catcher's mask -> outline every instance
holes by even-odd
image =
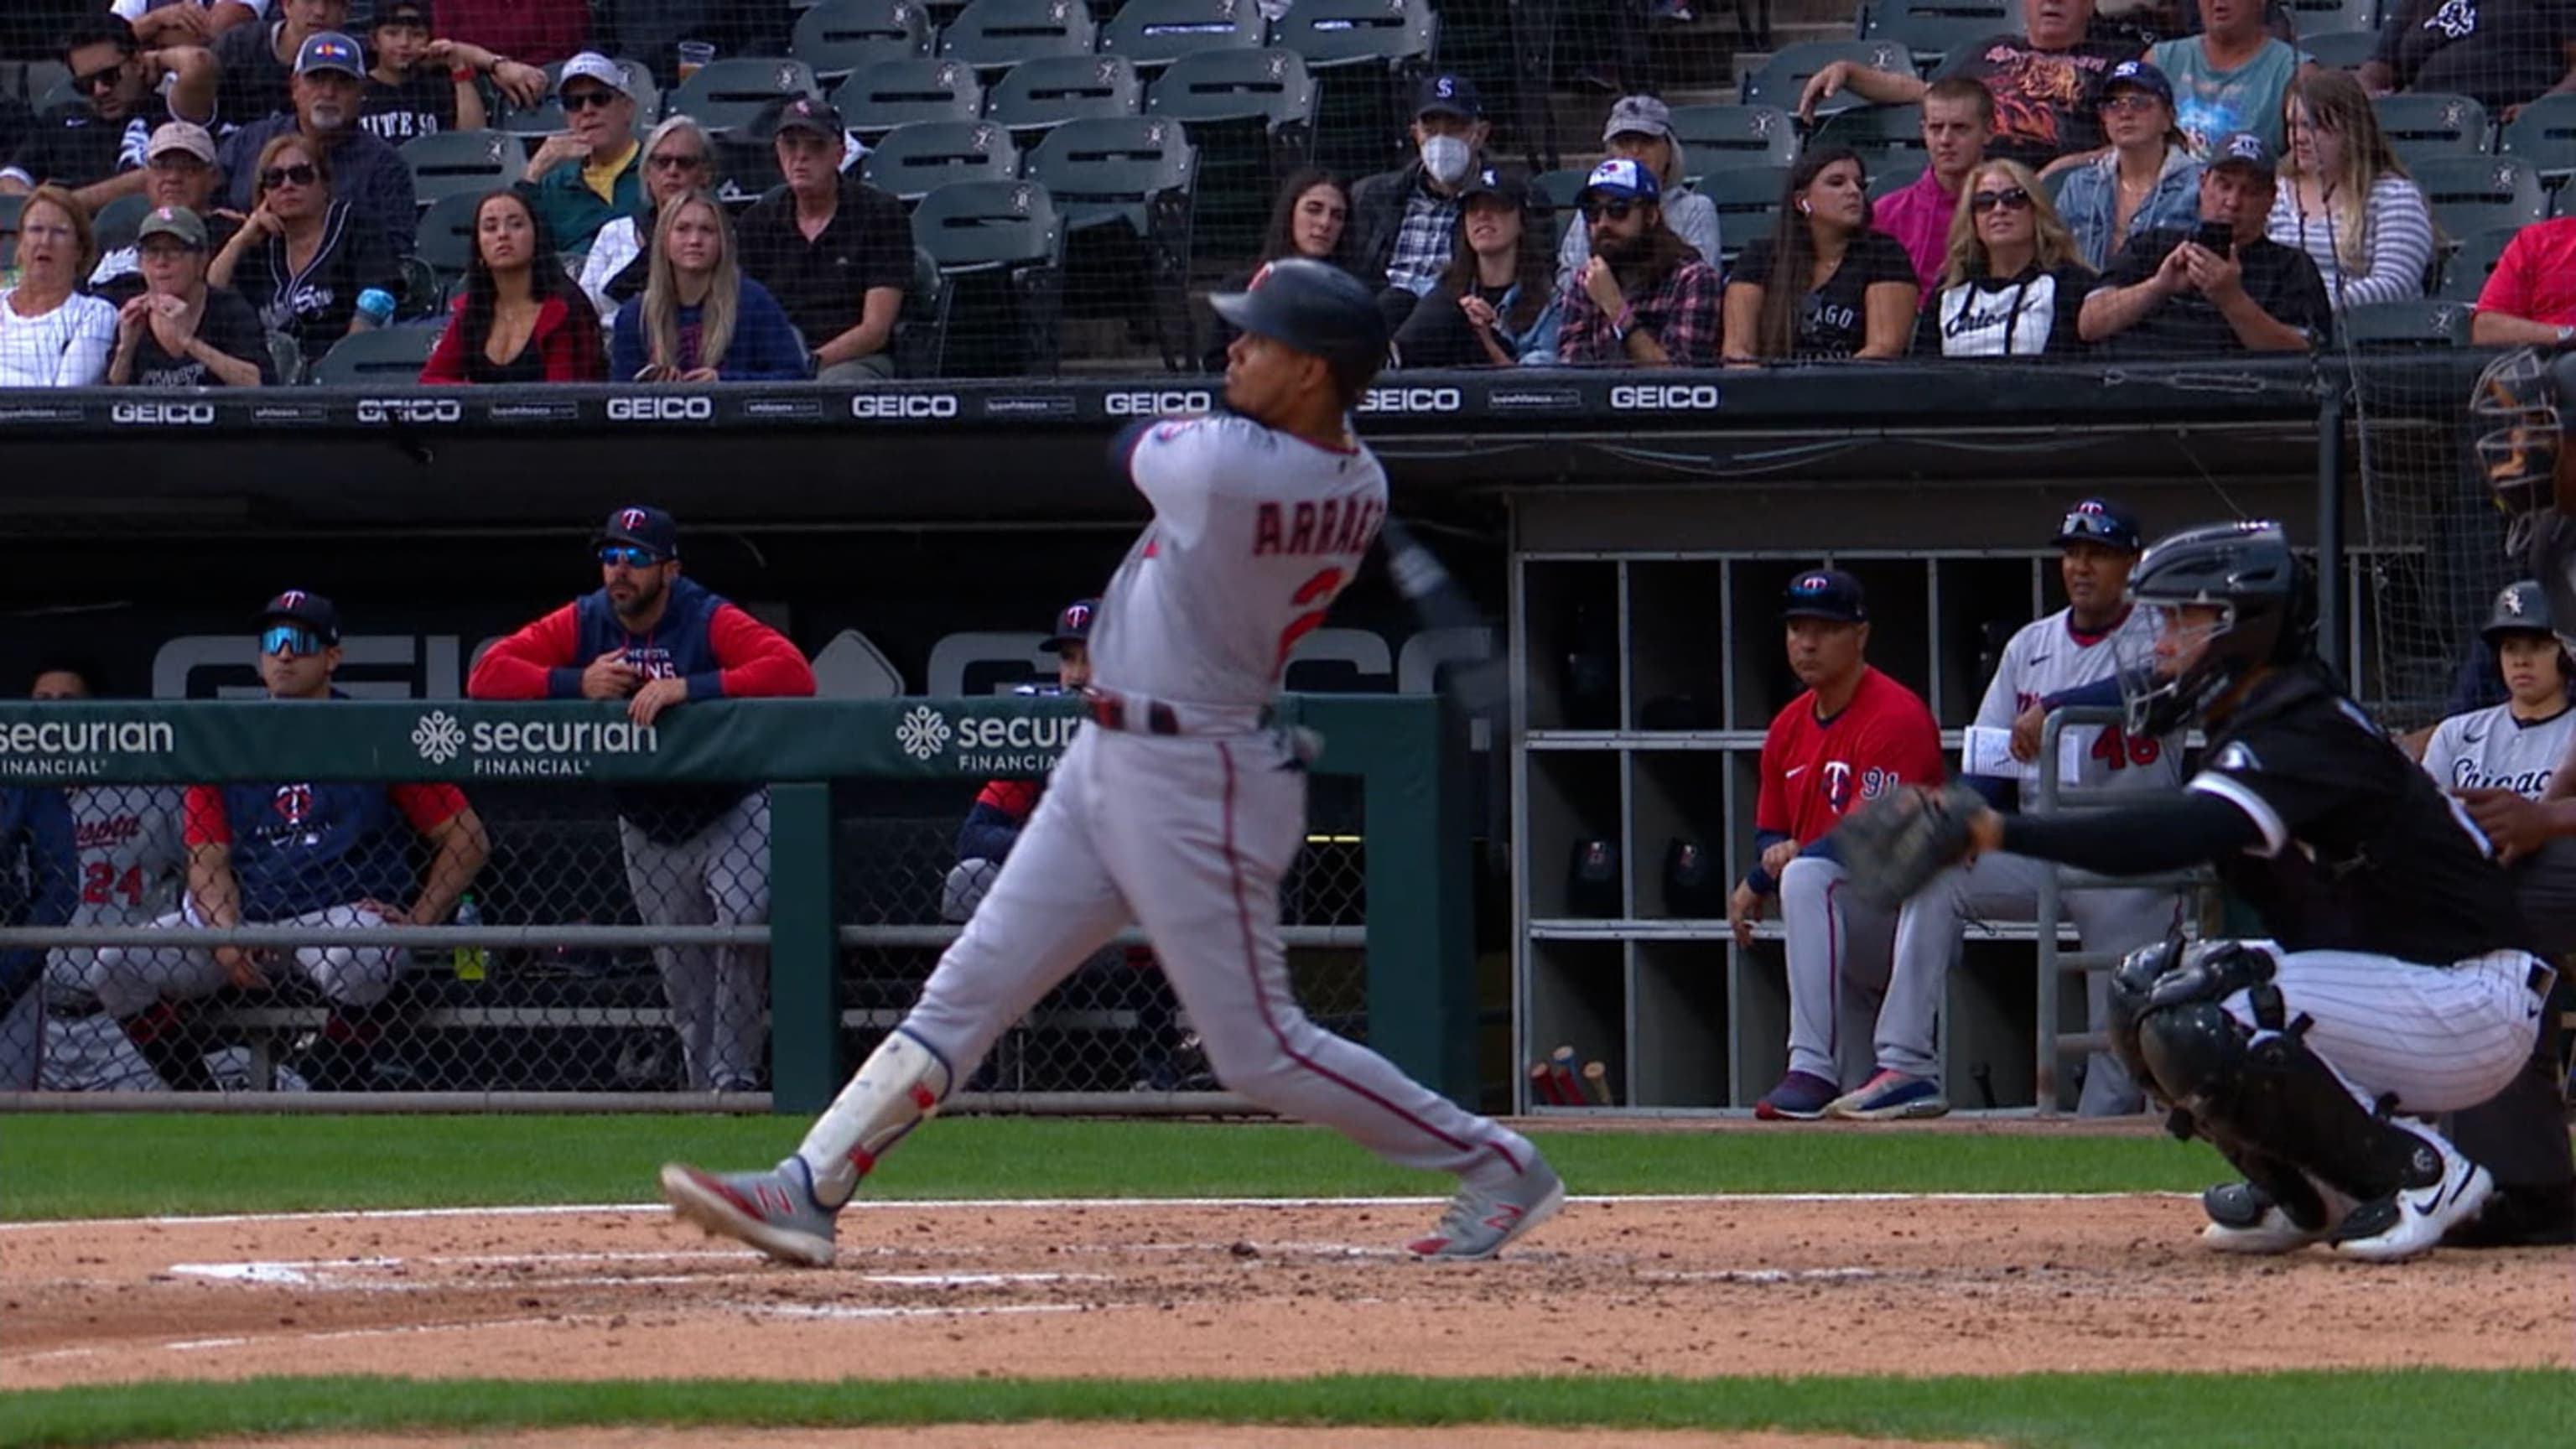
[[[2162,540],[2146,551],[2128,584],[2128,598],[2163,615],[2163,630],[2124,632],[2113,641],[2129,734],[2160,736],[2204,718],[2208,710],[2257,667],[2294,663],[2308,656],[2313,646],[2315,607],[2313,569],[2293,552],[2281,527],[2268,521],[2203,525]],[[2215,619],[2185,628],[2178,611],[2188,605],[2216,609]],[[2178,666],[2157,651],[2158,639],[2179,633]]]
[[[2481,372],[2474,389],[2470,407],[2480,429],[2475,445],[2478,462],[2498,508],[2515,519],[2556,506],[2558,470],[2569,461],[2562,421],[2562,403],[2576,399],[2576,352],[2521,347],[2499,356]]]

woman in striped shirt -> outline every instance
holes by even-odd
[[[2290,146],[2266,230],[2270,240],[2305,251],[2317,266],[2336,313],[2355,306],[2423,297],[2437,238],[2428,203],[2393,152],[2379,126],[2366,92],[2351,73],[2311,66],[2294,75],[2283,103]]]

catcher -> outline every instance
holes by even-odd
[[[2484,834],[2346,697],[2334,672],[2314,656],[2314,578],[2275,523],[2222,523],[2188,530],[2148,549],[2130,580],[2129,598],[2164,615],[2152,643],[2123,647],[2119,673],[2129,733],[2157,737],[2197,723],[2209,735],[2204,764],[2182,791],[2087,815],[2001,816],[1969,790],[1915,791],[1864,810],[1837,833],[1856,890],[1899,901],[1948,865],[1996,849],[2110,875],[2148,874],[2205,862],[2262,918],[2269,939],[2161,943],[2133,952],[2114,974],[2109,1017],[2113,1048],[2170,1113],[2176,1135],[2207,1139],[2245,1178],[2206,1191],[2204,1242],[2222,1252],[2283,1253],[2321,1242],[2347,1258],[2393,1262],[2424,1254],[2481,1212],[2494,1180],[2422,1116],[2476,1106],[2525,1069],[2554,972],[2529,952],[2516,897]]]

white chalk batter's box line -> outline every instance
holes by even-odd
[[[388,1271],[407,1271],[415,1265],[445,1267],[545,1267],[561,1264],[591,1268],[610,1263],[670,1265],[685,1262],[758,1263],[761,1255],[745,1249],[651,1252],[382,1256],[297,1260],[260,1260],[171,1264],[166,1273],[232,1283],[362,1292],[454,1292],[479,1286],[476,1280],[407,1281],[370,1275]],[[880,1286],[939,1289],[997,1288],[1116,1281],[1116,1275],[1056,1272],[862,1273],[841,1280]],[[632,1274],[584,1273],[575,1275],[515,1274],[493,1280],[488,1286],[538,1288],[698,1285],[732,1281],[775,1281],[774,1271],[701,1274],[661,1273]]]
[[[135,1226],[171,1227],[312,1222],[360,1222],[420,1219],[529,1217],[587,1214],[663,1214],[670,1210],[665,1202],[646,1203],[417,1208],[0,1222],[0,1232]],[[1134,1197],[1110,1198],[954,1199],[854,1199],[843,1212],[1023,1211],[1052,1212],[1086,1209],[1203,1208],[1233,1210],[1443,1206],[1447,1197]],[[1864,1192],[1816,1193],[1570,1195],[1569,1203],[1746,1207],[1773,1204],[2055,1203],[2149,1199],[2198,1200],[2197,1192]]]

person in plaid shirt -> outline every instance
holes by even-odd
[[[1588,232],[1592,256],[1573,276],[1564,291],[1558,357],[1567,365],[1710,366],[1716,361],[1721,338],[1721,275],[1663,222],[1656,176],[1631,158],[1612,158],[1595,167],[1576,202]]]

